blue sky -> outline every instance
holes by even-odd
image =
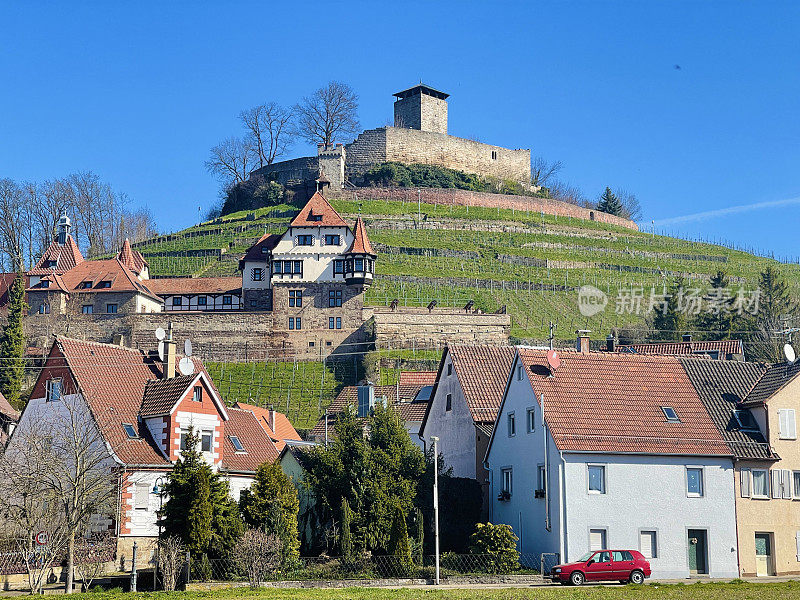
[[[653,218],[667,232],[731,240],[783,255],[800,256],[796,237],[800,199],[800,3],[742,2],[341,2],[95,2],[45,3],[0,1],[0,177],[38,180],[90,169],[152,211],[164,232],[190,225],[218,196],[218,183],[203,169],[209,148],[224,137],[239,133],[238,111],[269,99],[289,105],[331,79],[346,81],[360,94],[360,120],[365,129],[390,124],[393,93],[420,80],[450,93],[450,133],[510,147],[531,147],[533,154],[565,163],[561,176],[594,198],[607,185],[628,189],[640,198],[648,225]],[[750,204],[764,205],[749,211],[731,210],[686,221],[674,218]],[[298,143],[293,154],[304,155],[312,148]]]

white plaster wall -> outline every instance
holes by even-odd
[[[137,484],[146,484],[151,492],[158,478],[162,478],[162,485],[166,478],[166,473],[139,471],[128,473],[127,486],[125,490],[131,494],[130,507],[128,514],[122,516],[123,520],[128,516],[130,533],[124,534],[128,536],[158,536],[157,514],[160,504],[159,494],[148,493],[148,504],[146,509],[136,509],[136,494],[135,489]],[[167,498],[165,496],[162,501],[166,502]]]
[[[439,437],[439,451],[442,455],[447,466],[452,467],[454,476],[477,479],[476,468],[476,436],[474,422],[467,406],[461,386],[454,369],[452,375],[447,376],[448,366],[451,362],[448,352],[431,405],[423,434],[425,444],[429,447],[431,435]],[[452,394],[452,411],[446,411],[446,397],[448,393]]]
[[[245,261],[242,273],[242,289],[269,289],[271,286],[271,277],[266,259],[267,255],[264,255],[264,260],[260,261]],[[258,281],[253,280],[252,275],[252,271],[256,268],[262,269],[262,280]]]
[[[137,312],[142,313],[148,313],[161,312],[163,304],[161,300],[156,300],[140,294],[137,299]]]
[[[244,489],[249,489],[252,484],[254,479],[251,477],[231,475],[227,475],[226,478],[229,484],[231,497],[237,502],[239,501],[241,493]]]
[[[703,457],[566,454],[566,502],[568,554],[571,561],[589,550],[589,528],[607,528],[607,544],[614,548],[639,550],[639,529],[657,530],[659,557],[650,561],[654,578],[681,578],[689,576],[688,561],[687,529],[707,529],[709,573],[710,577],[738,577],[738,571],[733,470],[731,460]],[[588,494],[587,463],[606,464],[606,494]],[[704,497],[687,497],[685,466],[704,466]]]
[[[352,243],[353,235],[348,227],[293,227],[288,230],[273,251],[273,260],[303,260],[303,275],[272,275],[273,282],[323,282],[344,281],[343,274],[334,275],[334,259],[341,259]],[[314,239],[312,246],[300,246],[296,244],[296,238],[300,235],[312,235]],[[340,235],[340,242],[338,246],[324,244],[324,235]]]
[[[199,436],[201,431],[213,430],[212,452],[202,452],[203,458],[212,465],[218,465],[221,461],[221,435],[220,426],[221,422],[218,416],[215,415],[178,411],[175,416],[176,428],[175,426],[173,439],[178,439],[179,435],[182,430],[188,430],[191,426]]]
[[[206,295],[206,306],[201,306],[198,302],[199,295],[186,296],[172,295],[164,297],[164,312],[209,311],[238,310],[241,308],[241,296],[237,294],[224,294],[224,296],[231,296],[231,304],[227,305],[223,304],[223,295],[214,296],[210,295]],[[182,297],[182,304],[179,306],[173,306],[173,297]],[[265,271],[265,277],[268,277]]]
[[[161,449],[163,454],[168,457],[169,456],[169,452],[167,436],[167,425],[164,421],[164,417],[157,417],[155,418],[145,419],[145,423],[150,434],[156,443]]]
[[[541,410],[524,371],[522,381],[518,380],[515,361],[508,394],[497,422],[495,434],[489,451],[488,462],[491,474],[490,493],[491,510],[490,517],[491,522],[509,524],[519,539],[518,548],[521,552],[533,554],[550,553],[560,553],[560,495],[561,469],[558,452],[550,436],[543,433]],[[535,498],[535,491],[538,487],[538,465],[545,465],[545,437],[548,442],[548,484],[549,492],[547,498]],[[512,468],[512,494],[508,501],[497,500],[503,485],[502,469]],[[516,416],[516,434],[512,437],[508,436],[507,414],[512,411]],[[526,414],[529,407],[535,412],[535,427],[531,433],[527,433]],[[550,512],[550,529],[546,529],[545,520],[548,505]]]

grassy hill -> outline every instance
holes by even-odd
[[[759,272],[770,263],[783,271],[796,294],[800,289],[800,267],[722,246],[628,230],[595,222],[510,210],[369,200],[366,189],[358,202],[332,200],[332,204],[350,223],[361,213],[379,255],[374,283],[366,294],[366,304],[385,305],[397,297],[402,305],[423,306],[436,299],[439,306],[464,306],[470,299],[483,311],[492,312],[505,306],[512,319],[513,339],[530,342],[545,340],[550,320],[557,324],[557,338],[570,341],[578,328],[590,329],[595,340],[604,338],[612,327],[643,322],[643,316],[615,312],[618,290],[643,289],[645,311],[651,287],[659,289],[680,273],[686,277],[689,286],[706,289],[710,275],[720,268],[746,289],[755,289]],[[364,376],[363,365],[355,360],[350,364],[274,362],[255,364],[211,363],[209,369],[226,400],[271,404],[287,413],[298,428],[310,428],[341,387]],[[148,258],[153,276],[193,275],[198,276],[236,275],[238,257],[265,232],[282,233],[298,209],[292,205],[235,214],[135,245]],[[379,350],[368,358],[372,379],[381,384],[393,384],[399,369],[435,369],[437,357],[432,352]],[[609,303],[604,312],[590,318],[582,317],[577,306],[578,288],[591,284],[609,295]]]

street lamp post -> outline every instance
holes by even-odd
[[[438,488],[438,445],[439,437],[432,436],[434,460],[434,479],[433,496],[434,518],[435,548],[435,584],[439,586],[440,580],[440,557],[439,534],[439,511]]]
[[[158,477],[154,483],[152,493],[159,495],[158,526],[158,534],[156,550],[156,561],[154,569],[153,590],[156,591],[157,587],[158,572],[160,559],[161,524],[161,519],[163,507],[164,483],[164,477]]]

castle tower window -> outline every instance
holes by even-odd
[[[295,321],[294,317],[289,317],[288,322],[288,329],[290,330],[294,330],[295,326]]]
[[[262,281],[263,279],[263,269],[261,268],[253,268],[251,272],[251,277],[252,281]]]
[[[106,312],[109,314],[116,314],[118,311],[118,304],[114,303],[110,303],[106,305]]]
[[[334,274],[343,274],[344,272],[344,261],[342,260],[334,260]]]
[[[364,260],[361,258],[355,258],[354,265],[354,271],[357,272],[363,272],[364,270]]]
[[[207,296],[199,296],[198,299],[198,306],[207,306]]]
[[[335,327],[335,318],[333,317],[329,317],[329,329],[334,329]]]
[[[497,158],[497,152],[492,150],[491,155],[492,160],[496,160]]]
[[[297,245],[304,246],[313,246],[313,242],[314,238],[312,235],[299,235],[297,238]]]
[[[340,236],[338,235],[331,235],[329,234],[324,236],[325,245],[332,245],[336,246],[340,245]]]
[[[290,290],[289,293],[288,303],[289,307],[295,307],[299,308],[302,307],[303,295],[302,290]]]
[[[39,314],[49,314],[50,312],[50,308],[49,304],[45,303],[44,303],[39,306],[38,311]]]
[[[329,290],[329,307],[342,307],[342,290]]]
[[[93,314],[93,305],[82,305],[81,310],[82,314]]]
[[[273,274],[282,274],[282,270],[283,262],[281,261],[275,261],[272,265],[273,270]]]
[[[224,295],[223,298],[223,306],[232,306],[232,296],[228,295]]]
[[[182,297],[180,296],[176,296],[172,298],[172,305],[175,306],[181,306],[182,304]]]
[[[341,329],[342,327],[342,321],[341,317],[337,317],[336,320],[336,329]]]
[[[293,263],[294,270],[294,274],[298,274],[298,275],[302,276],[302,261],[292,261]]]

